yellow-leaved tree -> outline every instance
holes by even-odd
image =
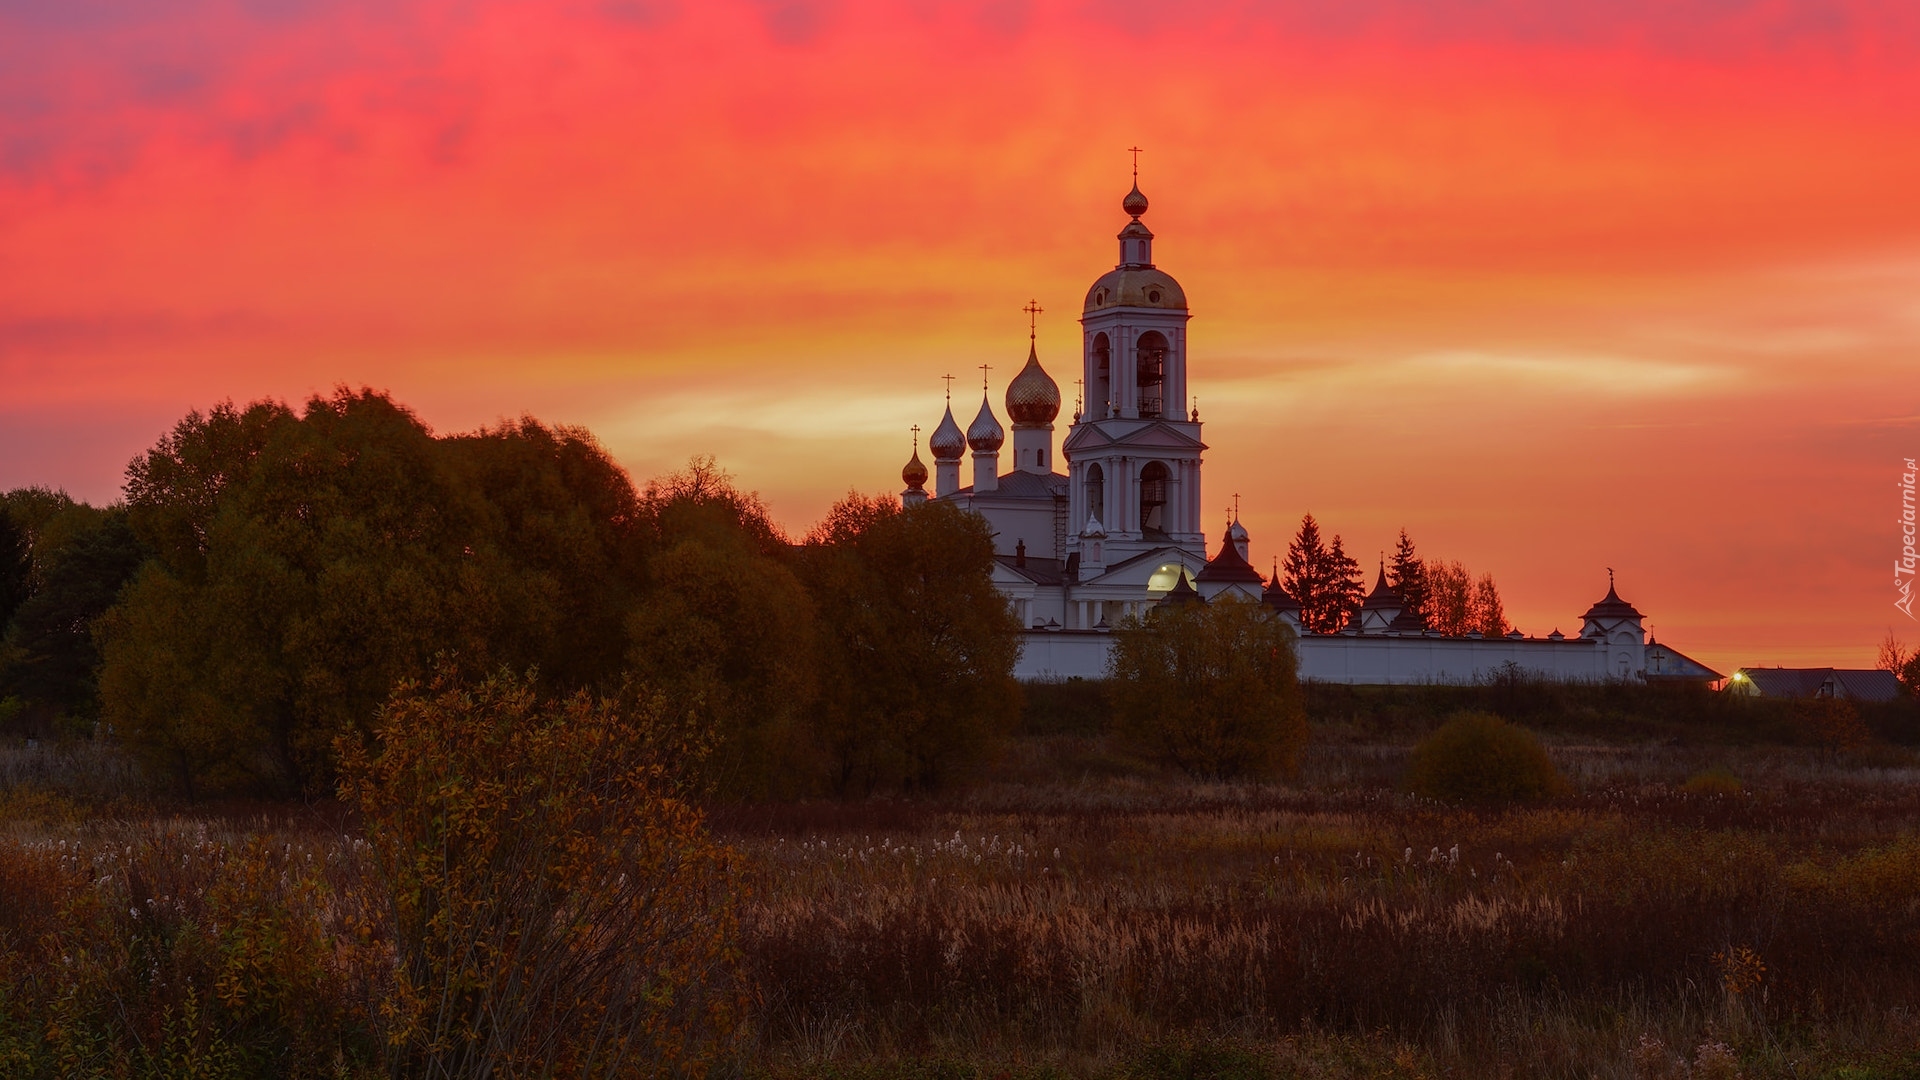
[[[1294,632],[1259,602],[1223,595],[1210,602],[1156,607],[1143,619],[1129,617],[1114,631],[1109,676],[1119,730],[1139,752],[1196,777],[1219,778],[1266,775],[1293,769],[1307,739],[1307,725],[1299,693]]]
[[[504,673],[468,686],[445,669],[429,685],[403,684],[381,710],[370,739],[344,734],[338,744],[341,796],[360,811],[379,877],[396,961],[391,988],[371,1010],[395,1076],[700,1076],[727,1056],[747,998],[735,941],[738,891],[729,851],[709,839],[700,810],[681,797],[680,762],[698,754],[656,701],[622,704],[581,694],[558,701],[541,699],[530,680]]]

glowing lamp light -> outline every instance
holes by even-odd
[[[1164,564],[1158,567],[1148,579],[1147,588],[1150,592],[1168,592],[1177,584],[1183,565],[1177,562]],[[1193,571],[1187,570],[1188,575],[1192,577]]]

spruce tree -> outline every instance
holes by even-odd
[[[1400,530],[1394,557],[1389,566],[1388,579],[1390,586],[1399,591],[1402,597],[1404,610],[1425,618],[1426,579],[1424,563],[1419,557],[1407,531],[1404,527]]]
[[[1344,627],[1357,613],[1364,597],[1365,587],[1358,562],[1345,552],[1342,539],[1337,533],[1326,557],[1326,570],[1323,579],[1325,617],[1329,625],[1327,632],[1335,632]]]
[[[1323,588],[1328,553],[1312,513],[1303,516],[1299,531],[1290,544],[1284,559],[1284,588],[1301,606],[1301,624],[1308,632],[1323,632],[1323,620],[1320,616],[1324,605]]]

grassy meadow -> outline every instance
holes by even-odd
[[[1316,734],[1295,776],[1277,783],[1204,783],[1157,771],[1125,756],[1072,697],[1041,690],[1023,733],[970,782],[927,797],[711,806],[710,828],[736,854],[740,956],[753,1002],[720,1071],[764,1077],[1829,1077],[1920,1076],[1920,762],[1897,742],[1904,714],[1866,716],[1875,738],[1846,750],[1791,738],[1786,714],[1692,715],[1583,718],[1550,701],[1534,719],[1567,788],[1538,805],[1462,809],[1401,791],[1410,748],[1438,720],[1418,701],[1310,694]],[[57,1063],[53,1075],[226,1076],[280,1062],[276,1075],[372,1075],[367,1017],[378,1010],[382,940],[360,905],[370,865],[337,804],[171,804],[150,795],[112,752],[80,744],[7,747],[0,763],[0,1076]]]

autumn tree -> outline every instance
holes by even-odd
[[[0,502],[0,634],[3,634],[14,613],[29,594],[32,559],[31,539],[24,526],[16,521],[11,511],[4,502]]]
[[[1879,648],[1876,667],[1894,673],[1909,696],[1920,692],[1920,648],[1908,650],[1889,631]]]
[[[1495,581],[1491,574],[1483,574],[1475,581],[1471,604],[1471,627],[1489,638],[1505,636],[1511,629],[1511,625],[1505,620],[1503,606]]]
[[[333,741],[343,731],[362,731],[396,682],[425,675],[437,655],[455,655],[474,672],[499,663],[540,670],[549,689],[618,684],[637,506],[627,478],[584,433],[522,421],[461,438],[437,439],[415,416],[382,394],[344,390],[310,400],[298,415],[274,402],[191,415],[128,469],[129,523],[156,554],[104,625],[103,692],[111,718],[145,760],[187,791],[254,785],[311,792],[331,786]]]
[[[1424,583],[1426,590],[1424,613],[1429,631],[1449,636],[1465,636],[1472,624],[1472,579],[1464,566],[1458,562],[1430,560],[1425,563]]]
[[[20,526],[10,505],[4,511],[13,538],[0,537],[8,551],[0,551],[0,569],[13,602],[9,618],[0,620],[6,636],[0,642],[0,697],[17,698],[32,730],[43,734],[55,729],[85,730],[98,715],[96,623],[112,607],[147,555],[127,524],[125,512],[78,504],[62,495],[43,501],[31,490],[20,500],[27,528]]]
[[[818,649],[814,600],[795,573],[795,558],[756,495],[740,492],[710,459],[696,459],[686,470],[650,483],[639,505],[650,548],[645,561],[645,591],[626,617],[627,668],[647,685],[663,693],[689,724],[709,733],[714,744],[702,775],[721,796],[752,797],[799,794],[821,771],[806,723],[815,708]]]
[[[981,758],[1017,719],[1019,692],[1011,673],[1018,654],[1017,619],[992,581],[993,541],[985,520],[942,501],[906,508],[890,497],[850,495],[835,506],[808,538],[801,565],[821,620],[820,700],[813,717],[818,748],[826,755],[829,785],[839,792],[863,792],[889,787],[921,789],[937,786],[959,768]]]
[[[1456,561],[1431,561],[1425,565],[1426,615],[1429,630],[1451,636],[1464,636],[1471,633],[1480,633],[1488,637],[1499,637],[1509,632],[1497,586],[1489,573],[1475,579],[1463,565]]]
[[[1151,759],[1197,777],[1218,778],[1267,775],[1294,767],[1308,731],[1298,689],[1294,634],[1285,622],[1259,603],[1224,594],[1209,603],[1154,607],[1144,619],[1131,617],[1115,629],[1109,671],[1119,730],[1134,747]]]
[[[529,417],[472,433],[436,440],[452,485],[469,496],[471,513],[470,561],[491,563],[488,587],[498,608],[489,625],[488,655],[536,668],[544,688],[555,693],[589,686],[608,693],[616,689],[626,656],[624,623],[644,586],[643,558],[649,540],[639,499],[628,475],[587,430],[575,427],[548,427]]]
[[[381,885],[382,924],[392,940],[393,990],[371,1013],[393,1076],[539,1076],[566,1077],[705,1075],[726,1052],[747,1003],[737,947],[736,885],[729,851],[710,840],[699,808],[685,798],[678,766],[699,753],[655,703],[624,707],[585,694],[545,699],[533,680],[501,673],[471,684],[443,667],[431,683],[400,685],[372,723],[372,739],[340,738],[340,797],[358,810]]]

